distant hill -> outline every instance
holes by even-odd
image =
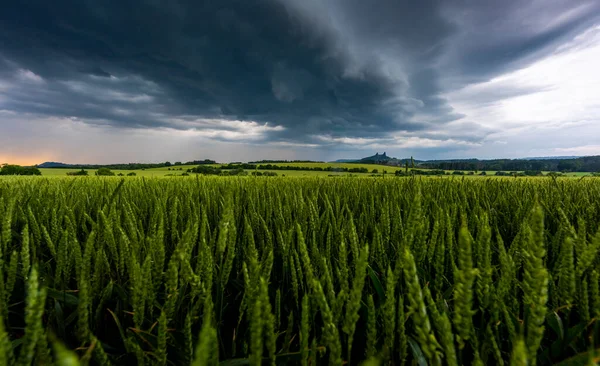
[[[60,162],[46,162],[36,165],[39,168],[57,168],[80,169],[93,169],[106,168],[118,170],[128,170],[145,169],[165,167],[169,167],[173,165],[201,165],[216,164],[215,160],[205,159],[203,160],[197,160],[185,162],[177,162],[173,163],[169,162],[159,163],[128,163],[106,164],[68,164]]]
[[[359,160],[351,161],[355,163],[370,164],[386,165],[399,167],[397,166],[404,166],[406,163],[411,164],[417,164],[423,161],[415,160],[411,159],[413,158],[408,158],[400,159],[388,156],[385,151],[383,154],[376,153],[375,155],[363,158]]]
[[[342,162],[385,165],[398,167],[402,167],[408,164],[420,168],[444,170],[477,171],[533,171],[588,172],[600,172],[600,156],[566,156],[508,159],[499,159],[481,160],[472,158],[468,159],[413,160],[410,158],[399,159],[390,157],[384,152],[383,154],[375,153],[377,154],[356,160],[344,159],[337,160],[336,162]]]
[[[586,157],[568,158],[561,158],[557,157],[547,158],[525,159],[504,159],[482,160],[475,159],[455,160],[441,160],[420,162],[418,166],[422,168],[449,170],[456,170],[481,171],[485,170],[492,171],[549,171],[572,172],[600,172],[600,156],[584,156]]]
[[[247,163],[250,164],[270,164],[277,163],[275,164],[286,163],[324,163],[323,161],[305,160],[259,160],[257,161],[251,161]],[[235,163],[230,163],[233,164]],[[237,163],[240,164],[242,163]]]
[[[360,159],[339,159],[334,162],[341,163],[353,163],[385,165],[395,167],[413,166],[419,168],[442,170],[475,171],[549,171],[572,172],[600,172],[600,156],[594,156],[572,157],[568,156],[512,159],[493,159],[489,160],[467,159],[421,160],[406,158],[401,159],[390,157],[385,153],[377,154]],[[97,169],[101,167],[112,169],[130,170],[166,167],[174,165],[201,165],[216,164],[213,160],[206,159],[186,162],[177,162],[173,164],[169,162],[161,163],[138,163],[98,165],[86,164],[68,164],[60,162],[47,162],[37,165],[38,168]],[[282,164],[280,160],[268,160]],[[261,164],[267,163],[266,159]]]
[[[41,164],[38,164],[37,167],[39,168],[67,168],[71,167],[71,165],[60,162],[45,162]]]
[[[361,159],[340,159],[336,160],[331,162],[332,163],[351,163],[359,161]]]
[[[378,163],[384,163],[384,164],[393,159],[393,158],[388,157],[384,151],[383,154],[376,153],[375,155],[367,157],[360,159],[360,161],[358,162],[365,163],[369,163],[373,162]]]
[[[558,160],[575,159],[583,157],[584,156],[549,156],[547,157],[536,157],[520,158],[516,160]]]

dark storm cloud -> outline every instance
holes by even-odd
[[[456,0],[445,3],[442,11],[459,29],[445,48],[446,54],[443,58],[447,77],[452,83],[452,87],[459,87],[469,83],[485,81],[500,73],[520,68],[553,51],[559,45],[600,21],[600,2],[596,0],[522,0],[486,1]]]
[[[205,1],[115,0],[45,1],[13,1],[3,6],[0,17],[0,109],[49,116],[78,117],[89,123],[107,124],[119,127],[150,127],[236,129],[227,124],[213,125],[198,120],[244,120],[286,128],[267,130],[271,139],[314,143],[314,136],[381,137],[400,131],[429,134],[431,129],[441,129],[462,117],[440,96],[449,86],[458,87],[490,77],[529,61],[598,19],[600,1],[568,0],[457,1],[426,0],[418,1],[311,0]],[[480,139],[483,135],[464,132],[464,139]]]

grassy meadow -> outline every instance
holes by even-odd
[[[143,169],[129,170],[111,170],[116,174],[121,173],[126,176],[130,173],[135,173],[139,177],[158,177],[165,176],[168,174],[172,174],[179,175],[182,173],[187,171],[191,166],[180,166],[176,167],[177,170],[169,171],[167,167],[161,168]],[[66,177],[68,172],[77,172],[79,169],[61,168],[40,168],[42,176],[53,177]],[[97,169],[85,169],[88,173],[89,176],[94,176]],[[182,168],[181,172],[177,169]]]
[[[338,168],[367,168],[370,173],[373,169],[377,169],[381,172],[386,169],[390,173],[400,168],[397,167],[390,166],[384,165],[372,164],[350,163],[341,163],[319,162],[311,163],[313,162],[291,162],[289,163],[272,163],[269,165],[282,166],[304,167],[313,168],[325,168],[329,167]],[[256,165],[267,165],[267,163],[261,164]]]
[[[360,164],[338,163],[274,163],[270,165],[283,166],[293,166],[311,168],[319,167],[322,168],[330,167],[337,168],[367,168],[369,173],[354,173],[352,174],[370,175],[374,168],[381,174],[384,170],[391,174],[399,168],[382,165]],[[117,174],[121,173],[125,175],[132,172],[136,174],[136,176],[151,177],[167,176],[168,174],[179,175],[189,169],[195,167],[188,165],[177,166],[131,170],[112,170]],[[317,176],[340,175],[345,175],[351,173],[338,172],[290,170],[274,170],[278,175],[295,176]],[[42,176],[66,176],[68,172],[74,172],[78,169],[60,168],[41,168]],[[96,169],[86,169],[91,177],[95,174]],[[221,166],[221,164],[214,164],[215,167]],[[266,164],[257,164],[261,166]]]
[[[600,356],[600,179],[445,179],[420,177],[389,179],[246,177],[214,177],[156,178],[151,176],[72,179],[65,177],[0,177],[0,365],[361,365],[464,365],[590,365]]]
[[[358,173],[327,171],[289,170],[271,170],[279,176],[294,177],[317,177],[340,176],[373,176],[373,170],[377,171],[377,175],[382,176],[385,170],[387,176],[393,176],[395,171],[400,170],[404,172],[406,168],[390,166],[371,164],[335,163],[273,163],[270,165],[283,166],[289,166],[311,168],[345,168],[349,169],[354,168],[364,168],[368,169],[368,173]],[[139,177],[154,177],[179,176],[195,166],[187,165],[176,166],[133,170],[112,170],[116,174],[122,173],[125,176],[130,173],[134,173]],[[67,172],[76,172],[78,169],[60,168],[40,168],[42,175],[48,177],[54,177],[67,176]],[[587,176],[591,176],[591,174],[586,172],[572,172],[563,174],[566,177],[579,178]],[[474,176],[468,175],[469,171],[462,171],[466,176],[482,178],[487,177],[494,177],[495,171],[486,171],[487,176],[481,176],[478,171]],[[96,169],[86,169],[89,176],[94,176]],[[453,170],[444,171],[451,177],[462,177],[453,175]],[[417,170],[427,171],[428,169],[414,168]],[[223,164],[215,164],[210,166],[218,167]],[[262,173],[270,170],[258,170]],[[247,169],[248,174],[253,172]],[[542,172],[546,175],[550,172]],[[409,171],[414,170],[409,167]]]
[[[156,168],[141,170],[111,170],[116,174],[122,173],[127,178],[134,178],[126,175],[130,173],[135,173],[137,177],[160,177],[179,176],[194,166],[178,166],[169,171],[168,168]],[[273,171],[280,176],[299,177],[326,177],[330,175],[338,176],[351,174],[349,173],[339,172],[288,170],[278,171]],[[74,169],[52,168],[40,168],[43,177],[67,177],[67,173],[78,171]],[[88,176],[94,176],[96,171],[95,169],[86,169],[88,172]],[[352,173],[355,175],[361,175],[366,176],[371,174]],[[195,174],[190,173],[190,176],[195,176]],[[182,170],[177,170],[182,167]],[[261,172],[265,172],[262,169]]]

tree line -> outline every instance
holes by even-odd
[[[5,164],[0,168],[0,175],[41,175],[40,171],[37,167],[25,166]]]
[[[248,163],[253,164],[260,164],[279,163],[323,163],[323,161],[303,160],[260,160],[258,161],[252,161]]]
[[[323,167],[318,166],[314,167],[306,166],[299,166],[264,164],[238,163],[240,164],[225,164],[216,169],[229,170],[235,169],[254,170],[280,170],[303,171],[323,171],[338,172],[361,173],[367,173],[370,171],[364,167],[357,167],[353,168],[329,166]]]
[[[248,175],[248,172],[242,168],[235,168],[228,170],[221,167],[205,166],[200,165],[194,168],[186,170],[189,173],[193,173],[207,175],[216,175],[239,176],[244,176]],[[267,172],[252,171],[250,175],[257,176],[277,176],[277,173],[273,172],[265,171]]]
[[[89,169],[93,170],[103,168],[114,170],[135,170],[156,168],[176,166],[187,165],[203,165],[216,164],[216,161],[208,159],[196,160],[185,162],[176,162],[172,163],[168,161],[160,163],[134,163],[112,164],[108,164],[104,165],[100,164],[62,164],[54,166],[49,166],[46,168],[61,168],[84,169]]]
[[[431,161],[419,162],[418,165],[421,168],[449,170],[482,171],[486,170],[493,171],[548,171],[571,172],[600,172],[600,156],[590,156],[570,159],[535,159],[531,160],[511,159],[483,160],[472,159],[468,160],[457,160]]]

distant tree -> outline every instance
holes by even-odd
[[[352,168],[348,169],[348,172],[355,173],[368,173],[368,169],[363,167],[359,168]]]
[[[66,174],[70,176],[86,176],[88,175],[88,171],[81,169],[81,170],[73,172],[67,172]]]
[[[126,175],[128,176],[136,176],[136,173],[135,172],[131,172]]]
[[[244,176],[249,174],[243,169],[233,169],[229,171],[229,175],[234,176]]]
[[[168,161],[164,163],[165,168],[166,167],[170,167],[172,164]]]
[[[539,161],[535,161],[531,162],[531,171],[540,171],[542,170],[544,166],[543,162]]]
[[[0,175],[41,175],[41,171],[36,167],[25,167],[18,165],[14,165],[4,164],[0,170]]]
[[[576,165],[574,161],[568,160],[563,160],[559,162],[556,169],[562,172],[571,172],[576,170]]]
[[[371,173],[376,174],[378,173],[378,169],[373,169]]]
[[[182,165],[182,162],[175,162],[174,165],[179,166],[177,165]]]
[[[204,165],[200,165],[187,171],[190,172],[199,174],[210,175],[218,175],[222,172],[221,171],[220,169],[209,166]]]
[[[528,170],[523,172],[523,174],[527,176],[539,176],[543,175],[542,171],[536,170]]]
[[[411,167],[412,168],[414,169],[415,167],[414,159],[411,155],[410,161]]]
[[[96,171],[95,175],[100,176],[114,176],[115,174],[110,169],[106,168],[100,168]]]
[[[216,161],[207,159],[200,161],[189,161],[184,164],[186,165],[203,165],[212,164],[216,164]]]

